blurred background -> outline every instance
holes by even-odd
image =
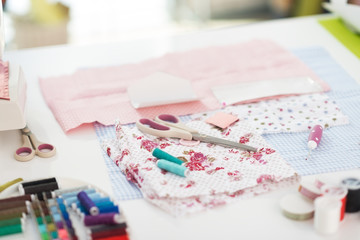
[[[178,35],[196,31],[230,27],[278,18],[296,17],[323,13],[322,0],[3,0],[6,50],[12,50],[62,44],[86,44],[103,43],[168,35]]]

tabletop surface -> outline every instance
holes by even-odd
[[[25,112],[28,125],[39,140],[49,142],[57,147],[57,155],[50,159],[35,157],[31,162],[16,162],[13,156],[15,149],[21,145],[20,132],[16,130],[0,132],[0,183],[19,177],[30,180],[31,179],[54,176],[64,178],[71,178],[91,183],[111,194],[112,190],[96,134],[91,124],[82,126],[65,134],[44,101],[38,83],[38,78],[43,77],[70,74],[80,68],[84,68],[132,63],[159,56],[169,52],[181,51],[208,46],[225,45],[255,39],[270,39],[287,48],[297,48],[313,46],[323,46],[353,78],[360,82],[360,61],[317,23],[317,18],[328,18],[329,15],[278,20],[213,31],[206,31],[175,37],[144,39],[136,41],[84,46],[68,45],[15,51],[5,53],[5,60],[20,64],[23,68],[28,86]],[[360,239],[360,214],[352,214],[346,217],[337,233],[331,236],[321,236],[314,231],[313,220],[299,222],[287,219],[281,213],[279,206],[279,198],[285,194],[296,191],[295,187],[277,191],[258,197],[186,217],[175,218],[142,199],[121,202],[120,205],[128,221],[131,239],[258,239],[262,238],[295,239]],[[350,174],[360,176],[359,170],[351,170]],[[348,173],[335,173],[334,178],[339,177]]]

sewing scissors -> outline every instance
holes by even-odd
[[[27,126],[26,127],[20,130],[22,135],[23,143],[23,145],[15,151],[15,155],[14,155],[16,160],[24,162],[33,159],[36,154],[40,157],[47,158],[54,156],[56,152],[56,148],[53,145],[45,143],[39,142],[35,136],[30,130]]]
[[[214,137],[199,133],[197,130],[189,128],[185,124],[181,122],[179,118],[173,115],[165,114],[161,114],[156,117],[155,121],[145,118],[138,120],[136,123],[137,128],[141,131],[155,136],[162,137],[178,138],[188,140],[197,140],[203,142],[210,143],[227,147],[244,149],[245,150],[256,152],[257,148],[231,141],[220,138]]]

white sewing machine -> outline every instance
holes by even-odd
[[[24,112],[26,96],[26,85],[24,76],[20,66],[13,63],[9,63],[8,73],[8,84],[9,96],[10,100],[0,99],[0,131],[18,129],[24,128],[26,124]],[[3,51],[5,42],[4,37],[4,30],[3,17],[2,4],[0,0],[0,49],[0,59],[4,58],[3,57]]]

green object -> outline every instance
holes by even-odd
[[[13,219],[0,220],[0,227],[6,226],[13,225],[21,224],[21,218],[11,218]]]
[[[152,154],[155,157],[159,159],[163,159],[177,164],[180,165],[184,163],[184,162],[177,158],[157,148],[155,148]]]
[[[186,177],[186,173],[188,170],[186,167],[179,165],[175,163],[160,159],[160,160],[157,161],[157,166],[161,169],[163,169],[170,172],[175,174],[179,176]]]
[[[329,18],[331,19],[327,19],[319,20],[319,23],[326,29],[345,46],[349,50],[359,58],[360,58],[360,35],[357,34],[349,30],[344,23],[340,18]]]
[[[50,240],[50,238],[47,232],[43,233],[41,233],[41,239],[44,240]]]
[[[0,236],[3,236],[13,234],[20,233],[22,232],[22,228],[21,224],[15,224],[17,225],[12,225],[8,226],[0,227]]]

